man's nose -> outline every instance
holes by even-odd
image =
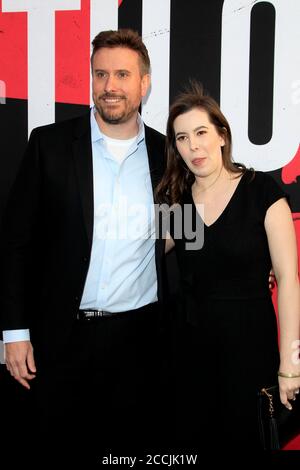
[[[105,92],[111,92],[116,90],[117,89],[115,77],[112,75],[108,75],[105,84]]]

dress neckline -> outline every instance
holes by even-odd
[[[193,206],[201,220],[205,228],[205,229],[209,229],[216,225],[227,211],[236,197],[242,182],[243,181],[245,176],[248,172],[247,173],[247,169],[242,175],[231,197],[221,213],[218,216],[211,224],[207,225],[204,221],[201,215],[197,209],[191,190],[189,193]]]

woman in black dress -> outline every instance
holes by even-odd
[[[168,248],[175,244],[181,280],[182,317],[176,341],[176,426],[177,444],[203,450],[220,447],[260,449],[257,417],[257,393],[262,388],[279,382],[281,401],[289,409],[299,393],[300,383],[299,346],[300,328],[300,300],[296,240],[291,213],[283,192],[270,175],[233,163],[231,153],[231,133],[229,125],[216,102],[210,97],[204,94],[200,85],[194,83],[188,91],[180,95],[171,107],[167,127],[168,166],[157,193],[158,201],[181,209],[182,218],[172,212],[171,237],[167,242]],[[278,349],[277,323],[267,280],[272,266],[277,279],[280,335],[280,353]],[[198,237],[196,249],[191,248],[190,232],[197,229]],[[205,242],[199,247],[202,234]]]

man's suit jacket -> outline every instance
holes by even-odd
[[[15,184],[11,193],[3,223],[3,268],[2,317],[1,326],[3,330],[29,328],[34,346],[47,355],[59,352],[59,348],[64,342],[75,319],[82,295],[88,270],[92,244],[93,224],[93,180],[90,114],[56,124],[41,127],[33,130]],[[161,178],[165,167],[164,148],[164,136],[153,129],[145,126],[145,136],[153,190]],[[162,299],[162,286],[164,275],[164,244],[162,240],[156,240],[156,264],[158,280],[158,298]]]

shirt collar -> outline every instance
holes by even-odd
[[[96,120],[95,114],[96,112],[95,106],[94,105],[91,109],[91,138],[93,143],[99,140],[103,140],[104,139],[103,134],[100,129]],[[137,145],[138,145],[144,140],[145,136],[145,130],[143,121],[139,113],[137,117],[138,128],[137,141]]]

